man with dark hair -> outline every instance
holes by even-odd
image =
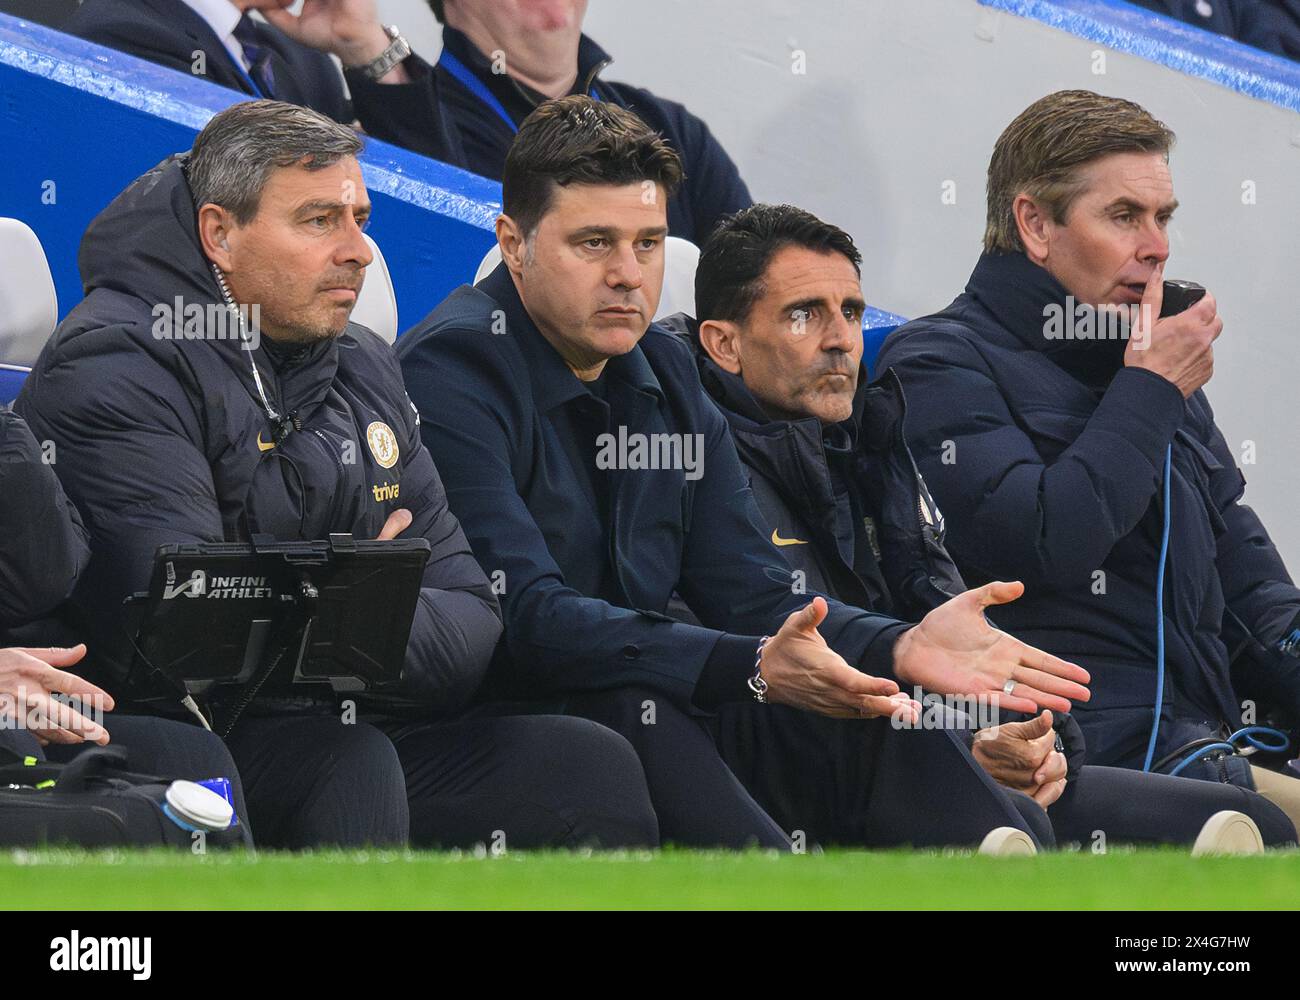
[[[1224,752],[1222,738],[1248,723],[1242,704],[1300,719],[1300,596],[1258,517],[1241,501],[1245,484],[1202,389],[1213,373],[1212,343],[1223,327],[1213,295],[1162,319],[1168,223],[1177,205],[1167,158],[1174,135],[1140,106],[1085,91],[1061,91],[1036,101],[1009,125],[997,142],[989,165],[986,247],[964,292],[945,311],[907,324],[887,339],[878,363],[897,369],[909,399],[906,435],[951,527],[951,550],[968,582],[1013,575],[1028,585],[1027,598],[999,612],[999,620],[1019,636],[1085,663],[1094,678],[1092,700],[1076,712],[1095,763],[1174,772],[1255,788],[1282,804],[1294,821],[1300,814],[1300,782]]]
[[[402,64],[411,78],[407,85],[385,86],[350,80],[356,108],[369,134],[498,180],[519,124],[544,100],[582,93],[633,111],[667,140],[683,162],[684,177],[669,200],[667,217],[670,234],[701,243],[720,216],[750,205],[751,197],[732,160],[703,121],[679,104],[637,87],[605,80],[601,75],[613,59],[581,30],[588,0],[541,4],[511,0],[440,0],[431,5],[443,28],[443,54],[433,67],[413,55]]]
[[[897,378],[891,370],[869,385],[861,358],[863,349],[860,256],[848,233],[790,205],[758,205],[723,220],[705,245],[696,272],[697,318],[670,316],[663,325],[677,329],[696,354],[702,384],[725,415],[764,520],[790,566],[811,588],[850,603],[914,620],[966,588],[944,548],[944,524],[901,436],[906,406]],[[1225,809],[1259,824],[1265,843],[1293,842],[1293,826],[1277,808],[1246,789],[1088,765],[1082,735],[1071,717],[1044,712],[1033,718],[982,728],[973,741],[972,754],[1000,783],[1030,795],[1048,811],[1058,841],[1087,841],[1098,828],[1111,840],[1196,842],[1202,850],[1220,842]],[[1054,727],[1060,732],[1068,764],[1055,749]]]
[[[254,828],[264,845],[403,843],[465,845],[504,838],[510,846],[654,844],[657,833],[639,764],[624,739],[571,717],[513,716],[486,707],[466,716],[501,631],[498,604],[451,511],[390,349],[375,333],[348,321],[372,254],[361,232],[371,210],[357,158],[362,144],[352,131],[308,109],[277,102],[250,102],[222,111],[203,129],[188,155],[170,158],[135,182],[91,224],[81,247],[86,298],[62,323],[42,354],[17,403],[39,434],[58,446],[58,476],[91,525],[93,555],[73,600],[88,629],[96,662],[115,678],[132,652],[119,624],[123,597],[146,588],[155,550],[165,543],[319,539],[341,532],[363,539],[420,536],[431,546],[407,647],[401,697],[382,701],[358,694],[355,706],[254,699],[227,737],[245,784]],[[233,709],[215,695],[211,707],[228,720]]]
[[[994,584],[945,604],[916,627],[833,601],[800,587],[766,535],[723,419],[701,391],[690,354],[677,338],[650,325],[662,285],[666,203],[681,174],[680,160],[661,137],[624,108],[577,95],[544,104],[524,122],[507,158],[497,235],[504,262],[476,287],[461,287],[398,344],[408,390],[425,415],[422,432],[446,477],[449,501],[502,598],[506,634],[494,660],[495,689],[599,720],[627,736],[641,753],[663,837],[685,843],[786,846],[802,837],[848,843],[976,843],[997,827],[1016,827],[1028,845],[1027,823],[951,732],[893,729],[913,722],[917,708],[899,684],[973,695],[1031,711],[1039,703],[1064,711],[1086,692],[1087,674],[987,626],[982,608],[1016,598],[1016,584]],[[768,726],[787,726],[803,735],[801,754],[772,754],[764,737]],[[703,624],[681,624],[664,614],[677,590]],[[712,713],[736,713],[730,727]]]

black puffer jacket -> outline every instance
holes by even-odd
[[[246,540],[256,532],[281,540],[322,539],[336,531],[374,539],[391,511],[404,506],[414,515],[405,537],[425,537],[433,547],[406,655],[409,694],[435,710],[452,710],[468,701],[480,683],[501,630],[497,604],[453,514],[431,457],[421,443],[418,416],[406,396],[393,352],[378,336],[358,325],[270,364],[265,345],[249,353],[234,339],[170,339],[158,308],[221,303],[220,292],[198,241],[195,210],[179,156],[144,174],[93,221],[83,241],[79,260],[87,298],[64,319],[40,357],[16,404],[38,437],[56,442],[58,476],[85,518],[92,537],[92,558],[73,598],[96,660],[122,663],[125,641],[120,623],[123,598],[147,588],[153,554],[161,543]],[[259,399],[252,372],[254,363],[274,407],[293,418],[288,436],[278,437]]]
[[[21,417],[7,408],[0,408],[0,623],[0,643],[9,644],[43,644],[25,635],[21,640],[13,635],[14,630],[43,618],[68,597],[90,557],[87,535],[76,507],[69,503],[54,471],[58,449],[40,446]]]
[[[1134,0],[1138,5],[1218,34],[1225,35],[1257,48],[1300,61],[1300,0]]]

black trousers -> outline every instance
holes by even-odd
[[[1240,785],[1198,780],[1202,777],[1176,777],[1119,767],[1084,765],[1048,810],[1046,818],[1029,797],[1018,792],[1010,793],[1042,843],[1077,844],[1088,847],[1098,843],[1165,844],[1192,844],[1205,822],[1218,811],[1229,810],[1244,813],[1257,823],[1266,846],[1281,846],[1296,842],[1296,831],[1286,812],[1254,791]],[[965,730],[968,741],[974,735],[971,721],[964,714],[948,713],[950,724]]]
[[[150,716],[135,716],[109,713],[102,720],[110,735],[110,745],[126,749],[128,767],[133,771],[162,777],[195,780],[222,777],[230,778],[235,812],[241,823],[248,825],[248,810],[238,769],[226,745],[215,735],[194,724]],[[29,731],[0,731],[0,745],[22,755],[64,763],[71,761],[77,754],[97,744],[50,744],[42,749]]]
[[[1259,794],[1236,785],[1102,766],[1085,766],[1047,812],[1058,844],[1079,843],[1088,848],[1101,834],[1107,843],[1152,843],[1191,844],[1207,819],[1220,810],[1235,810],[1253,818],[1268,846],[1280,846],[1296,842],[1296,830],[1285,812]]]
[[[894,730],[888,720],[832,720],[783,706],[745,702],[726,705],[715,718],[696,715],[647,690],[627,689],[571,697],[565,710],[598,721],[626,737],[640,755],[663,840],[691,846],[743,847],[751,844],[788,849],[793,844],[853,845],[870,847],[975,845],[994,827],[1014,826],[1039,839],[1034,825],[1022,816],[1021,810],[1045,819],[1033,800],[1014,801],[973,761],[962,733],[949,730]]]
[[[1220,810],[1242,811],[1257,823],[1267,845],[1294,843],[1297,834],[1284,812],[1258,794],[1239,787],[1114,768],[1085,766],[1046,813],[1028,795],[997,786],[968,752],[971,732],[959,723],[948,729],[894,730],[887,720],[832,720],[786,707],[744,702],[727,705],[712,719],[678,709],[649,691],[628,690],[573,698],[567,708],[598,720],[627,736],[641,755],[664,840],[696,845],[788,847],[794,837],[810,844],[883,847],[975,844],[996,825],[1025,829],[1042,848],[1071,843],[1135,843],[1191,844],[1208,818]]]
[[[467,847],[479,844],[507,848],[652,846],[658,843],[658,829],[640,765],[632,748],[621,737],[589,721],[561,716],[496,714],[490,707],[471,716],[441,723],[378,718],[346,723],[336,716],[245,716],[227,740],[244,782],[258,845],[292,849],[318,845],[413,845],[423,847]]]

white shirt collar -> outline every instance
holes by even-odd
[[[232,35],[242,16],[240,9],[230,0],[184,0],[212,29],[222,43],[240,65],[247,69],[248,65],[241,43]]]
[[[242,16],[240,9],[230,0],[184,0],[184,2],[204,19],[224,43],[232,34]]]

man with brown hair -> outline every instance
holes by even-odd
[[[1244,482],[1201,388],[1213,374],[1212,343],[1223,328],[1212,293],[1177,314],[1161,319],[1169,221],[1177,206],[1168,161],[1174,133],[1136,104],[1083,91],[1061,91],[1033,103],[999,137],[989,166],[986,247],[963,294],[942,312],[908,323],[888,338],[877,363],[900,374],[909,404],[906,433],[921,470],[947,517],[951,551],[969,584],[1013,576],[1026,583],[1026,598],[997,612],[998,623],[1029,641],[1082,663],[1093,676],[1092,700],[1075,708],[1092,762],[1184,774],[1257,788],[1297,818],[1300,783],[1227,752],[1222,739],[1249,723],[1253,706],[1292,720],[1300,717],[1300,661],[1295,658],[1300,597],[1260,520],[1241,500]]]
[[[993,582],[940,605],[914,627],[804,590],[765,531],[723,418],[701,390],[689,348],[651,323],[662,287],[667,200],[681,177],[680,159],[664,140],[629,111],[581,95],[546,103],[525,121],[506,161],[497,237],[504,262],[476,287],[461,287],[398,344],[407,389],[422,413],[422,435],[445,477],[449,502],[501,601],[505,630],[488,686],[595,719],[628,737],[641,757],[664,839],[693,844],[786,846],[801,839],[884,845],[977,843],[995,828],[1028,825],[950,729],[893,728],[887,716],[912,724],[917,708],[899,685],[981,698],[1030,712],[1040,705],[1062,712],[1086,697],[1086,673],[989,627],[982,609],[1016,599],[1019,585]],[[677,591],[702,624],[683,624],[664,614]],[[766,738],[778,726],[787,739]]]

